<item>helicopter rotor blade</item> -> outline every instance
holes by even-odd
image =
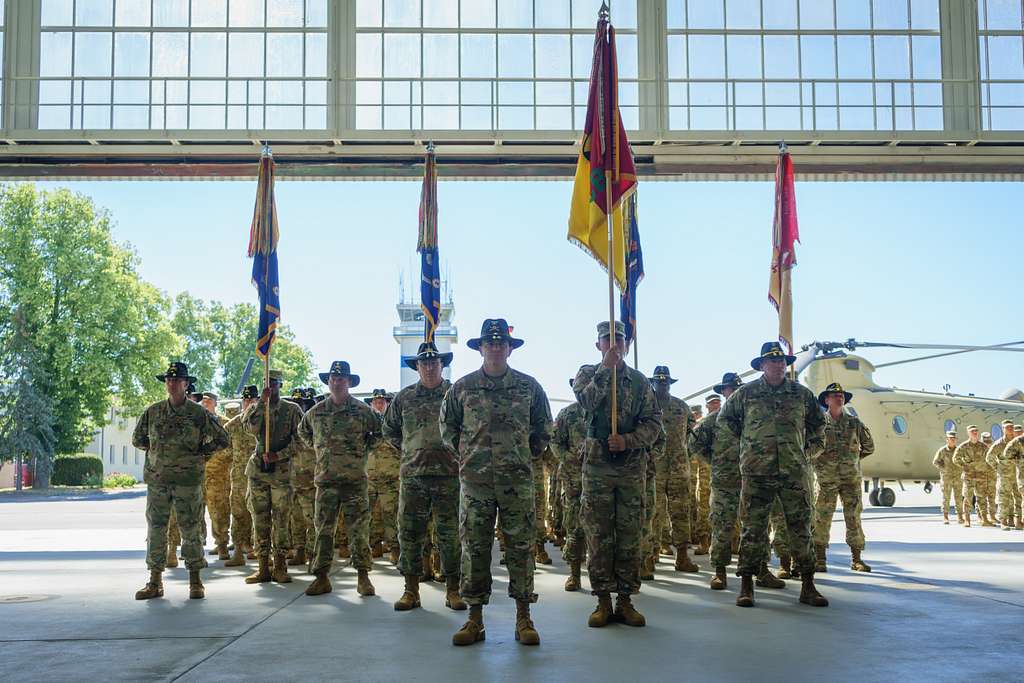
[[[997,351],[1024,352],[1024,348],[1006,348],[1023,344],[1024,341],[1017,341],[994,345],[963,345],[941,344],[907,344],[880,342],[860,342],[852,339],[847,342],[847,348],[854,349],[858,347],[883,347],[909,349],[932,350],[952,350],[965,352],[970,351]]]
[[[1016,351],[1020,349],[1009,349],[1000,347],[1014,346],[1021,342],[1009,342],[1007,343],[981,349],[973,349],[959,350],[913,358],[876,365],[876,369],[927,360],[972,352],[976,350]]]

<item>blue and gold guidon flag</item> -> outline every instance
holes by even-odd
[[[426,153],[424,174],[419,211],[419,229],[417,250],[421,255],[421,308],[424,315],[424,341],[432,342],[440,320],[440,276],[438,246],[436,164],[432,144]]]
[[[637,214],[637,193],[633,192],[624,205],[623,228],[625,233],[626,259],[626,286],[621,293],[620,320],[624,323],[627,343],[632,343],[636,336],[636,307],[637,303],[636,294],[637,286],[644,276],[643,258],[638,227]]]
[[[259,299],[259,325],[256,337],[256,352],[264,361],[269,354],[276,334],[280,316],[279,283],[277,248],[279,237],[279,230],[274,193],[274,161],[266,148],[260,160],[256,201],[250,231],[248,256],[253,258],[252,283],[257,288]]]

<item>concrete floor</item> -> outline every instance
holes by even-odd
[[[422,588],[423,609],[395,614],[391,603],[401,595],[402,579],[388,562],[378,560],[372,575],[379,596],[361,599],[354,591],[355,571],[335,567],[333,594],[309,599],[302,592],[311,577],[297,575],[293,584],[246,586],[240,578],[251,569],[214,567],[204,572],[207,600],[189,601],[184,567],[165,573],[165,598],[139,603],[132,595],[148,578],[144,562],[144,488],[118,493],[58,497],[0,494],[0,671],[6,680],[294,680],[306,678],[353,681],[608,681],[632,679],[806,681],[926,680],[931,681],[1019,681],[1024,679],[1024,564],[1024,533],[943,525],[937,511],[938,493],[900,492],[896,508],[865,508],[864,521],[872,575],[851,573],[841,514],[833,525],[829,574],[818,577],[820,589],[832,602],[826,610],[798,605],[795,581],[782,591],[757,590],[758,607],[743,610],[733,605],[738,578],[723,593],[708,590],[707,558],[697,558],[703,570],[699,575],[676,574],[664,557],[655,582],[646,585],[635,601],[650,626],[636,630],[620,625],[600,630],[585,627],[594,602],[589,593],[564,593],[565,564],[554,549],[555,564],[538,571],[535,622],[543,640],[539,648],[524,648],[513,640],[514,604],[506,596],[507,576],[495,559],[494,599],[485,612],[488,641],[469,648],[452,648],[450,638],[466,617],[444,608],[440,583]]]

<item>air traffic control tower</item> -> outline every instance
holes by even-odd
[[[399,303],[396,307],[400,323],[393,328],[393,336],[400,346],[400,389],[410,385],[418,380],[417,372],[407,367],[403,361],[407,358],[414,357],[424,337],[424,318],[418,298],[407,292],[402,285]],[[435,333],[434,342],[441,353],[451,351],[451,346],[459,341],[457,328],[452,322],[454,315],[454,307],[450,291],[446,288],[446,283],[442,283],[442,300],[440,325]],[[450,367],[443,370],[443,376],[450,380]]]

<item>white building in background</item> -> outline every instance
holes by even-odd
[[[424,316],[417,296],[405,293],[404,286],[400,288],[400,301],[396,307],[400,323],[393,328],[393,337],[400,346],[400,389],[419,381],[417,372],[407,367],[403,361],[407,358],[415,357],[419,346],[424,340]],[[435,333],[434,341],[439,351],[443,353],[451,351],[451,346],[459,341],[457,328],[452,322],[454,315],[454,309],[451,293],[446,283],[442,282],[443,299],[441,309],[440,323]],[[450,367],[443,370],[443,376],[450,380]]]
[[[98,429],[94,434],[92,440],[83,452],[99,457],[103,462],[105,477],[116,472],[130,475],[142,482],[145,452],[134,447],[131,442],[137,419],[133,416],[122,414],[112,407],[108,416],[108,424]]]

